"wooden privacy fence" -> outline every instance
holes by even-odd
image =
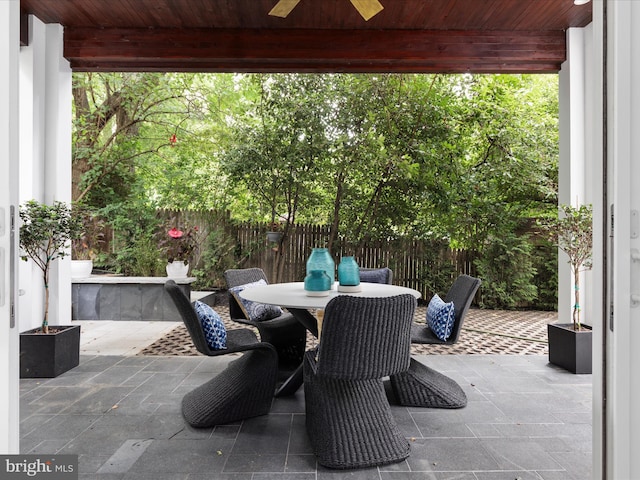
[[[263,223],[239,223],[231,221],[229,215],[212,212],[180,211],[160,211],[159,218],[173,219],[179,226],[198,225],[204,238],[214,230],[218,232],[217,239],[222,231],[229,241],[236,242],[232,253],[236,259],[220,263],[229,268],[261,267],[271,282],[282,282],[303,281],[306,271],[306,261],[313,247],[326,247],[330,234],[329,226],[307,225],[292,225],[278,244],[267,240],[268,225]],[[390,267],[393,271],[393,283],[420,291],[423,299],[429,299],[435,293],[444,294],[459,273],[474,275],[473,256],[467,251],[450,249],[446,242],[421,240],[406,238],[395,238],[383,240],[367,240],[355,252],[345,238],[338,238],[331,251],[337,266],[342,255],[353,255],[360,266],[370,268]]]

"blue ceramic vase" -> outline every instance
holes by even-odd
[[[311,296],[325,296],[329,294],[332,286],[332,281],[324,270],[311,270],[304,280],[304,288],[307,294]]]
[[[358,286],[360,283],[359,267],[353,256],[346,256],[342,258],[340,263],[338,266],[338,278],[340,286]]]
[[[327,248],[314,248],[306,263],[306,272],[308,276],[312,270],[321,270],[325,271],[330,279],[331,283],[333,283],[335,279],[335,263]]]

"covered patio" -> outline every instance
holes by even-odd
[[[299,404],[273,404],[275,440],[262,444],[268,425],[250,422],[200,435],[178,422],[175,397],[223,366],[221,359],[84,356],[80,368],[49,381],[18,381],[18,331],[28,329],[40,307],[30,269],[14,266],[13,208],[27,198],[70,200],[70,144],[71,112],[71,71],[183,71],[520,72],[560,73],[560,203],[571,203],[576,196],[594,204],[594,270],[585,309],[594,319],[594,382],[586,386],[583,378],[550,369],[542,356],[442,356],[432,365],[458,380],[471,400],[465,411],[412,412],[396,409],[398,421],[413,439],[414,456],[399,469],[376,469],[374,478],[492,479],[531,478],[602,478],[633,478],[640,470],[634,427],[640,419],[634,401],[640,393],[637,375],[638,312],[628,300],[637,290],[639,276],[629,270],[629,249],[638,246],[637,229],[630,224],[640,205],[633,179],[638,178],[638,97],[631,86],[637,84],[637,26],[640,10],[634,0],[596,0],[580,6],[569,0],[463,2],[459,0],[384,2],[385,11],[365,23],[349,1],[301,2],[285,20],[267,17],[276,0],[225,2],[138,1],[109,3],[47,0],[10,0],[1,4],[3,29],[0,43],[8,67],[0,76],[2,96],[1,164],[7,173],[0,181],[0,260],[3,274],[0,297],[3,404],[8,406],[0,424],[0,451],[80,453],[82,478],[211,478],[297,478],[340,478],[338,473],[316,469],[307,462]],[[61,261],[51,316],[61,324],[71,317],[69,264]],[[560,303],[570,305],[571,285],[561,267]],[[170,440],[185,437],[182,446],[169,451]],[[349,478],[372,478],[369,471],[349,473]],[[616,205],[616,237],[612,228],[612,204]],[[584,456],[593,439],[593,462]]]
[[[442,480],[583,479],[591,477],[591,375],[573,375],[548,363],[547,355],[498,354],[415,355],[418,360],[455,379],[463,387],[470,403],[462,410],[448,410],[392,406],[393,414],[404,435],[410,439],[411,455],[406,461],[388,466],[342,472],[318,466],[305,429],[304,390],[291,397],[274,398],[270,414],[208,429],[192,429],[182,418],[180,403],[184,394],[223,370],[231,359],[224,357],[154,355],[151,347],[126,356],[119,348],[127,343],[121,322],[83,322],[81,365],[55,379],[21,379],[21,453],[79,454],[80,479],[150,479],[165,480],[211,478],[223,480],[294,479],[434,479]],[[485,326],[491,326],[481,310],[472,311],[465,334],[476,341],[473,317],[485,319]],[[488,312],[518,321],[518,313]],[[537,322],[553,321],[553,317],[542,312]],[[151,330],[135,322],[125,335],[137,328]],[[499,352],[491,348],[492,342],[484,341],[485,351]],[[530,333],[515,329],[512,333],[524,337]]]

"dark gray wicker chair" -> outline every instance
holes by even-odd
[[[412,343],[421,344],[442,344],[451,345],[457,342],[465,316],[481,283],[480,279],[464,274],[457,277],[453,284],[443,299],[444,302],[454,302],[455,320],[450,337],[445,342],[435,336],[429,327],[424,324],[413,324],[411,335]]]
[[[234,296],[229,292],[229,309],[230,317],[233,321],[254,326],[258,329],[261,341],[271,343],[278,353],[280,368],[292,370],[301,364],[306,347],[306,329],[301,323],[297,321],[291,313],[285,312],[278,317],[268,320],[258,322],[248,319]],[[263,270],[259,268],[247,268],[245,269],[231,269],[224,272],[225,280],[228,288],[234,287],[262,280],[269,283]]]
[[[393,280],[393,271],[387,267],[379,268],[370,268],[360,267],[359,270],[361,274],[361,281],[365,281],[373,283],[381,283],[392,284]],[[379,277],[383,280],[377,280],[369,279],[365,280],[363,278],[370,272],[379,272],[383,274]]]
[[[212,379],[183,396],[182,412],[186,421],[193,427],[206,427],[238,421],[244,419],[269,413],[271,406],[277,378],[278,364],[277,354],[273,346],[264,342],[259,342],[254,332],[247,328],[236,329],[227,331],[227,349],[211,350],[206,341],[200,322],[190,301],[179,287],[172,279],[165,283],[165,289],[172,299],[186,327],[197,350],[204,355],[213,356],[224,355],[237,352],[244,352],[241,357],[229,363],[226,369]]]
[[[409,370],[390,377],[391,384],[396,398],[401,405],[410,406],[440,408],[461,408],[467,405],[467,397],[461,387],[452,379],[417,361],[412,358]],[[411,328],[411,343],[428,344],[444,344],[451,345],[457,342],[465,316],[480,285],[481,281],[468,275],[460,275],[456,280],[443,300],[454,303],[455,319],[451,335],[445,342],[435,336],[429,327],[424,324],[413,324]]]
[[[409,443],[400,431],[393,417],[385,392],[383,377],[407,370],[410,357],[410,328],[417,302],[412,295],[405,294],[393,297],[375,298],[339,296],[329,302],[325,310],[321,337],[317,350],[306,351],[304,365],[304,382],[307,431],[319,464],[336,469],[361,468],[398,462],[408,457],[410,452]]]

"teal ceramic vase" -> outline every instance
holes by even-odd
[[[304,280],[304,288],[308,296],[327,296],[331,290],[332,285],[332,281],[327,274],[325,270],[311,270]]]
[[[306,265],[306,271],[307,275],[314,270],[321,270],[325,271],[330,279],[331,283],[333,283],[335,279],[335,263],[327,248],[313,248],[311,254],[307,260]]]
[[[360,292],[362,289],[360,282],[360,278],[359,267],[353,256],[346,256],[341,258],[341,262],[338,266],[338,281],[339,279],[338,291],[350,293]]]
[[[356,286],[360,284],[359,267],[353,256],[346,256],[342,258],[340,263],[338,266],[338,278],[340,286]]]

